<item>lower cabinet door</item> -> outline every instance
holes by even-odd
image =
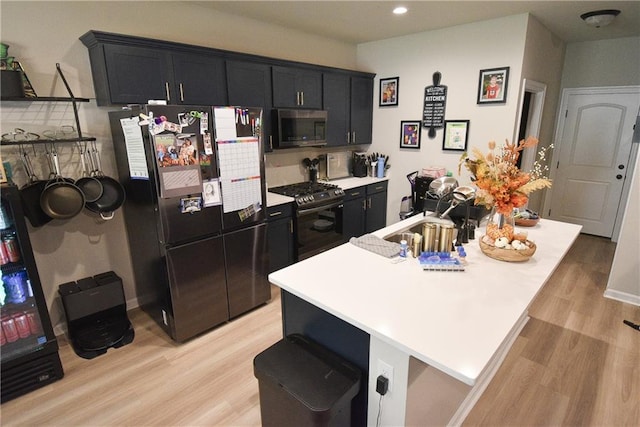
[[[209,329],[229,319],[225,273],[223,241],[222,237],[218,236],[167,249],[167,269],[169,276],[169,288],[171,305],[173,316],[175,341],[183,341]]]
[[[264,303],[270,299],[270,287],[267,277],[268,271],[267,234],[267,223],[229,233],[224,235],[225,257],[227,276],[227,283],[229,314],[232,318]]]

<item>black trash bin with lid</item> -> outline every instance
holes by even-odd
[[[359,369],[332,352],[303,336],[295,334],[287,337],[268,348],[254,358],[254,374],[259,382],[261,417],[263,426],[349,426],[351,422],[351,401],[359,392],[361,373]]]

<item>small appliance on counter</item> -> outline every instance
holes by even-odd
[[[351,173],[351,167],[350,163],[351,159],[351,152],[347,151],[337,152],[327,153],[325,157],[326,159],[326,171],[327,179],[330,180],[349,177]]]
[[[353,161],[352,172],[354,177],[367,177],[368,171],[368,167],[367,154],[364,152],[353,152]]]

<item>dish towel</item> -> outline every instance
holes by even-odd
[[[389,258],[397,256],[400,252],[400,243],[389,242],[370,234],[367,234],[357,238],[353,236],[350,240],[350,243],[364,249]]]

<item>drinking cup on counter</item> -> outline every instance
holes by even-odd
[[[453,242],[453,237],[454,226],[444,224],[440,226],[440,233],[438,247],[439,252],[450,252],[452,248]]]
[[[436,251],[437,224],[433,223],[425,223],[422,228],[423,244],[423,251],[428,252],[432,252]]]

